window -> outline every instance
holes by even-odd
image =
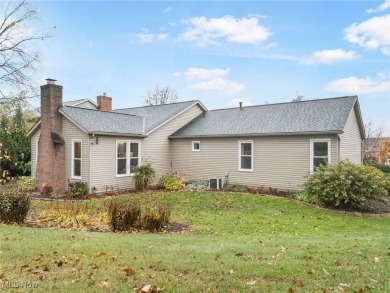
[[[82,175],[82,141],[80,140],[72,140],[72,176],[70,177],[77,179],[81,179]]]
[[[140,164],[140,142],[136,141],[117,141],[117,169],[116,173],[117,177],[126,176],[131,176],[134,172],[134,168]]]
[[[192,141],[192,151],[200,151],[200,141]]]
[[[253,171],[253,141],[239,141],[239,171]]]
[[[316,168],[322,165],[330,164],[331,160],[330,159],[330,139],[314,139],[310,140],[310,173],[314,172]]]

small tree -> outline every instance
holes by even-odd
[[[370,120],[364,125],[365,129],[366,137],[363,142],[363,162],[367,164],[374,164],[378,163],[378,157],[377,155],[379,146],[379,142],[382,140],[383,136],[384,130],[382,126],[375,126],[372,121],[373,120]]]
[[[155,171],[153,167],[152,167],[150,163],[145,163],[134,168],[134,173],[135,173],[133,177],[134,186],[136,190],[143,190],[147,189],[150,184],[155,178]]]
[[[165,87],[161,87],[161,88],[157,85],[152,91],[148,90],[147,95],[145,99],[145,104],[150,106],[153,105],[158,105],[172,103],[179,101],[179,97],[176,91],[176,90],[173,89],[167,86]]]
[[[377,155],[378,161],[380,164],[384,164],[388,162],[390,159],[390,138],[384,138],[378,142],[378,150]]]

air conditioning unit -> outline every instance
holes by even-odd
[[[221,178],[209,178],[209,188],[212,189],[219,189],[223,188],[223,179]]]

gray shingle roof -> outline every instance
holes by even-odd
[[[145,119],[145,132],[148,132],[169,119],[175,115],[179,113],[197,101],[187,101],[185,102],[174,103],[168,104],[139,107],[114,110],[112,112],[118,113],[129,114],[137,116],[144,117]]]
[[[66,106],[63,106],[60,111],[84,129],[89,133],[105,133],[137,135],[143,135],[143,118],[137,116],[126,114],[82,108]]]
[[[356,96],[345,97],[326,99],[264,105],[239,108],[234,108],[208,111],[198,117],[174,133],[171,137],[221,136],[250,135],[264,135],[287,134],[306,133],[329,132],[341,132],[344,128],[348,117],[357,99]]]

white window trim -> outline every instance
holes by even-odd
[[[192,151],[196,152],[200,152],[200,141],[192,141]],[[195,149],[194,147],[195,143],[198,143],[199,145],[199,149]]]
[[[310,173],[314,173],[314,166],[313,162],[314,150],[314,143],[317,142],[327,142],[328,144],[328,155],[327,153],[328,160],[328,164],[331,164],[331,139],[310,139]]]
[[[83,157],[82,150],[82,140],[80,139],[72,139],[72,143],[71,158],[72,158],[71,163],[71,178],[74,179],[82,179],[82,170],[83,172],[82,163],[83,159],[81,158]],[[81,146],[80,151],[80,172],[81,176],[75,176],[74,173],[74,159],[75,161],[74,154],[74,144],[75,142],[79,142]]]
[[[242,140],[238,141],[238,171],[243,172],[253,172],[254,168],[253,169],[254,153],[254,147],[253,140]],[[243,144],[244,143],[250,143],[251,145],[251,169],[242,169],[241,166],[241,144]]]
[[[120,139],[122,140],[116,140],[115,149],[116,149],[115,154],[115,163],[116,161],[115,168],[115,173],[117,178],[124,177],[134,176],[134,173],[130,173],[130,144],[133,143],[137,143],[138,145],[138,165],[140,165],[141,161],[141,141],[139,140],[124,140]],[[118,174],[118,146],[117,148],[118,143],[126,143],[126,174]]]

